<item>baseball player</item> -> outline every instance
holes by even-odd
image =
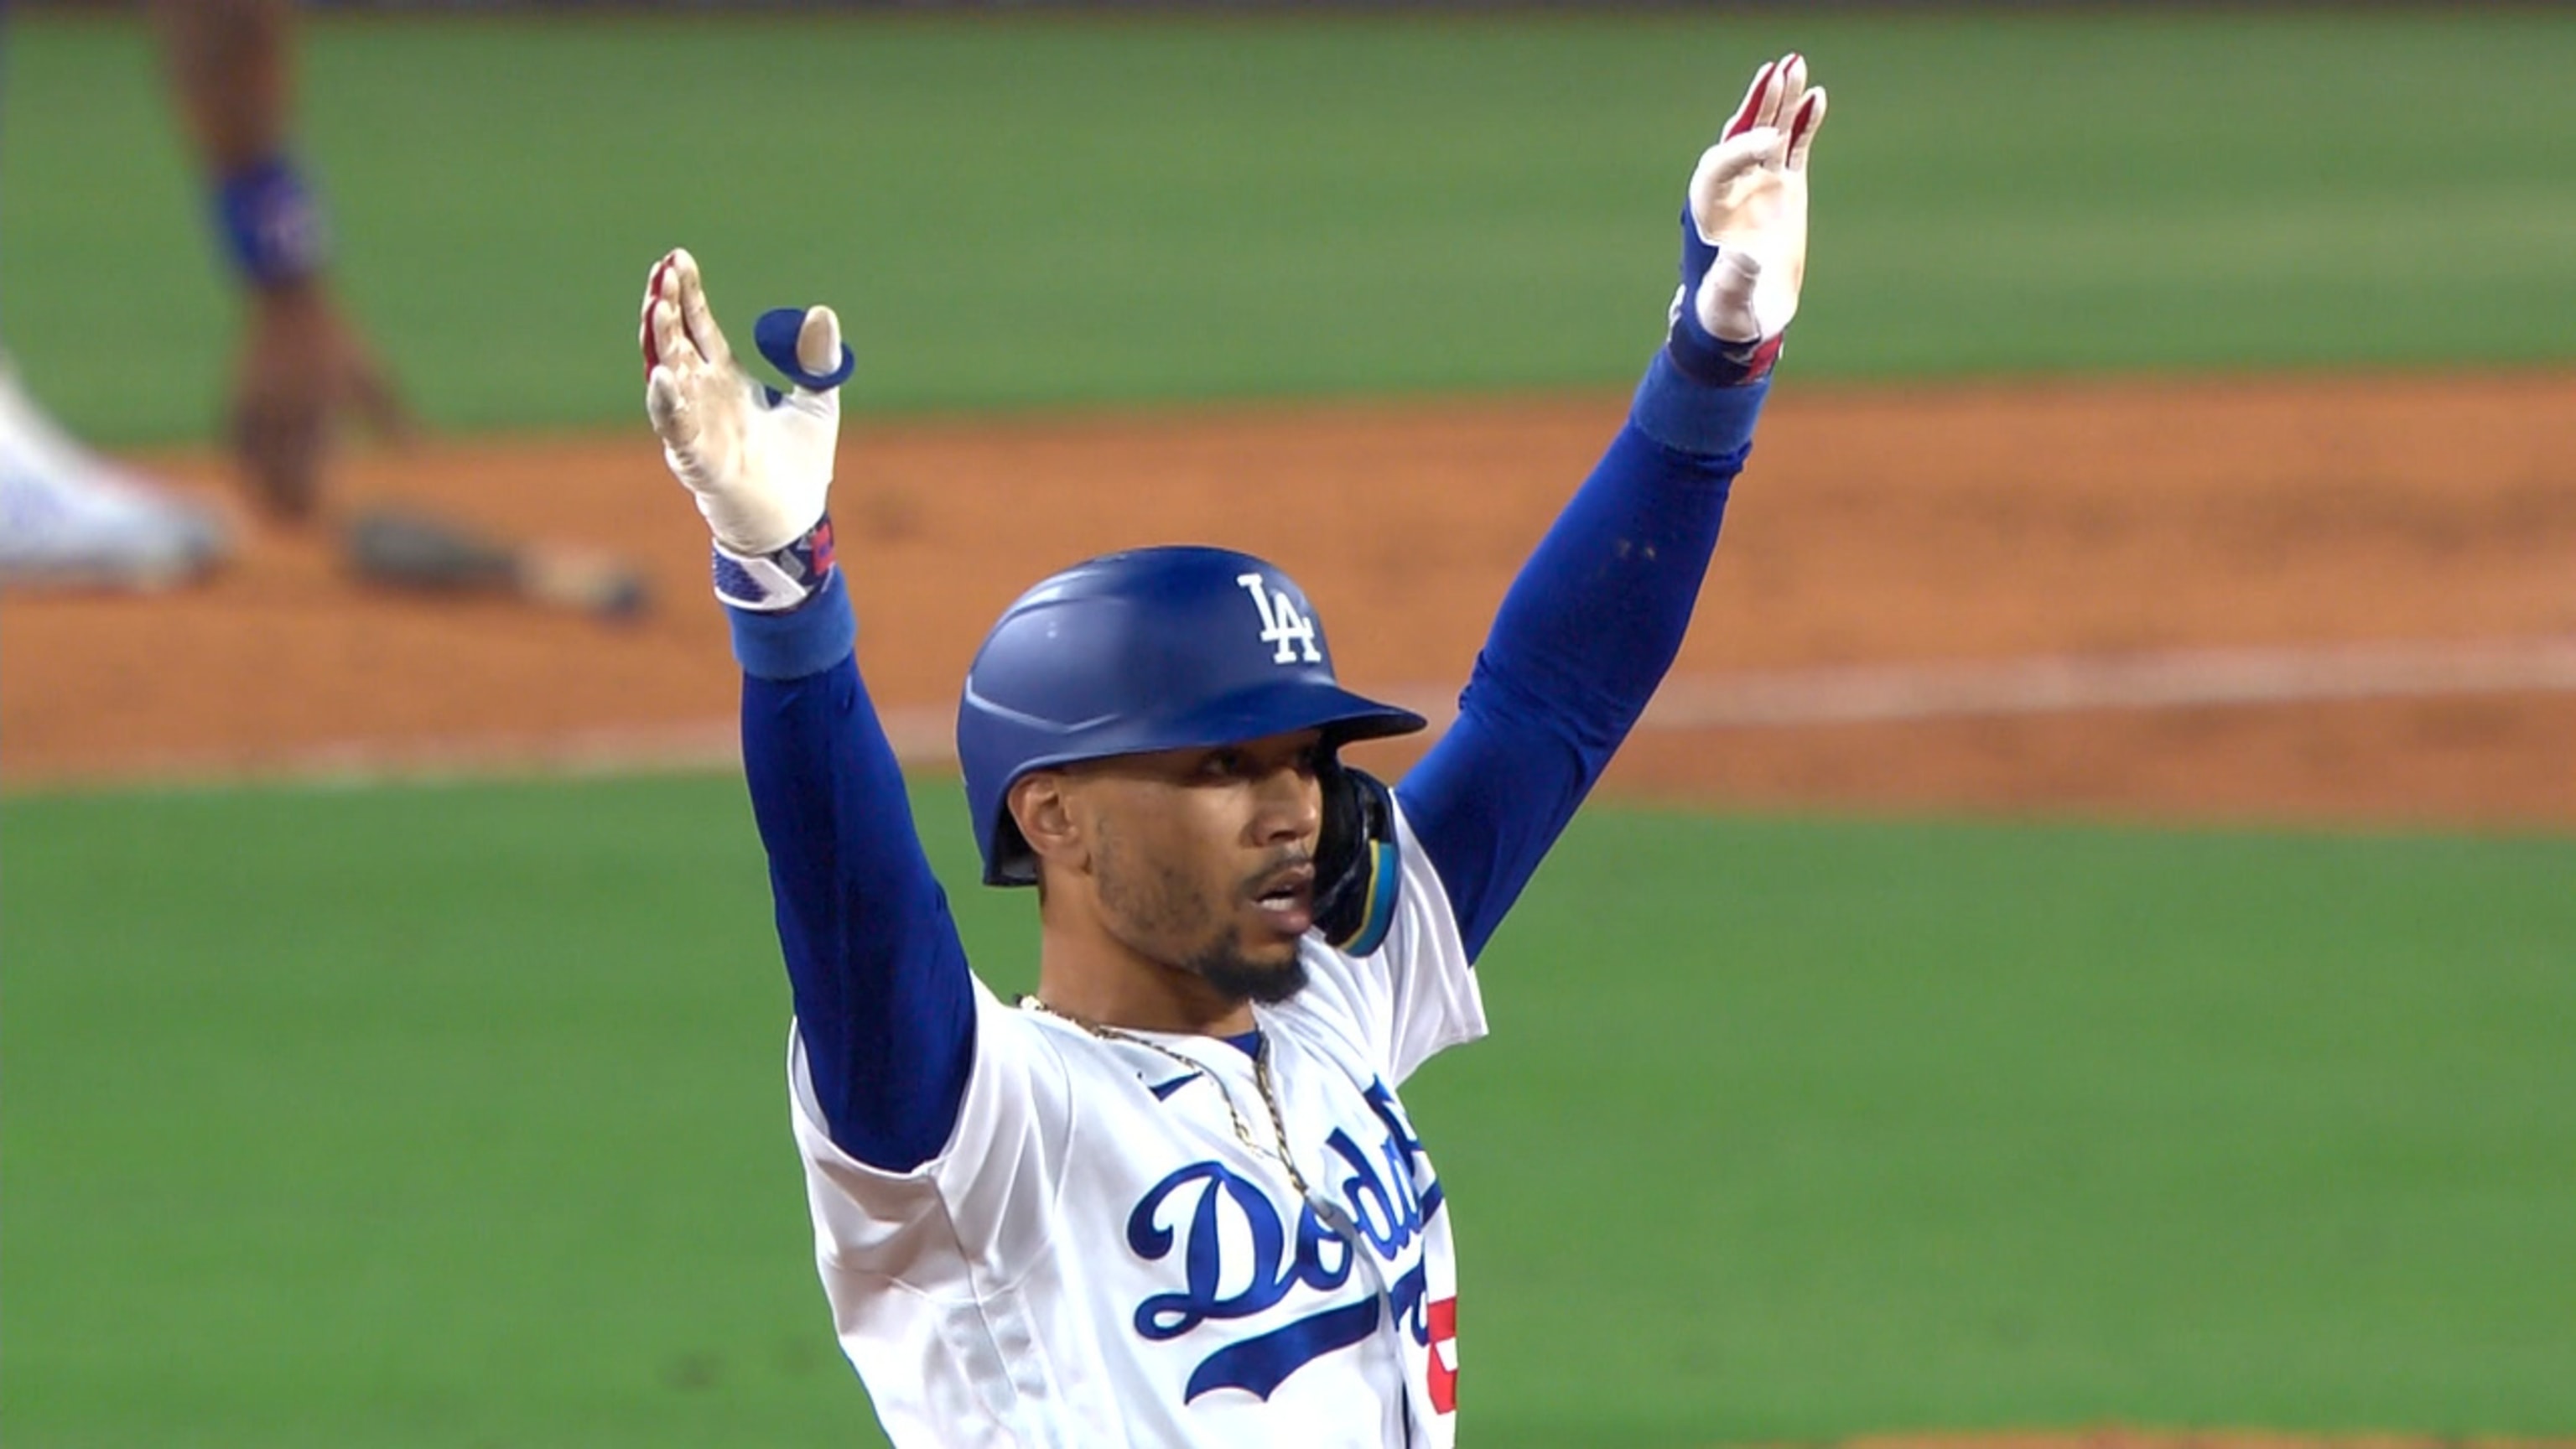
[[[271,518],[300,521],[315,514],[333,438],[341,422],[358,419],[386,437],[405,437],[412,426],[396,387],[331,286],[329,249],[319,203],[292,157],[296,10],[290,0],[151,0],[169,88],[203,171],[223,251],[244,303],[230,414],[236,459],[252,500]],[[225,561],[235,550],[233,531],[219,512],[101,457],[61,428],[22,385],[0,349],[0,587],[25,584],[154,589],[199,578]]]
[[[904,787],[853,658],[855,628],[824,513],[848,351],[828,307],[767,313],[756,341],[794,388],[783,394],[748,381],[715,324],[695,260],[676,250],[652,269],[641,322],[649,414],[671,467],[706,516],[743,681],[743,751],[795,1005],[788,1076],[823,1280],[843,1346],[898,1445],[1450,1445],[1458,1402],[1458,1279],[1445,1194],[1398,1093],[1418,1065],[1487,1030],[1473,961],[1640,711],[1678,650],[1803,277],[1808,153],[1826,106],[1796,54],[1766,65],[1687,188],[1679,292],[1628,421],[1510,588],[1450,730],[1392,790],[1338,758],[1345,743],[1421,729],[1421,717],[1341,688],[1318,614],[1284,572],[1252,556],[1204,547],[1151,548],[1085,561],[1039,583],[1004,612],[968,669],[957,738],[986,884],[1037,886],[1041,939],[1037,994],[1005,1003],[974,977],[911,824]]]

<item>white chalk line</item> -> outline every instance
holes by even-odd
[[[1641,732],[1789,728],[2119,711],[2576,692],[2576,634],[2522,637],[2038,656],[1985,660],[1869,664],[1682,675],[1668,679],[1638,725]],[[218,784],[260,782],[361,785],[390,780],[432,782],[524,773],[587,776],[739,767],[737,725],[730,718],[671,725],[578,731],[552,735],[463,737],[425,745],[349,742],[300,751],[287,758],[247,761],[214,756],[166,757],[115,772],[116,781]],[[910,766],[954,766],[953,706],[906,705],[884,708],[880,717],[899,760]],[[1381,693],[1426,715],[1435,734],[1455,717],[1454,687],[1418,684]]]
[[[1640,726],[1649,729],[1801,726],[2043,714],[2093,710],[2140,710],[2379,699],[2415,699],[2500,693],[2576,691],[2576,635],[2452,641],[2376,642],[2322,646],[2184,650],[2114,655],[2056,655],[1985,661],[1846,666],[1670,679],[1651,705]]]
[[[2576,635],[2472,640],[2034,656],[1978,661],[1934,661],[1680,675],[1667,678],[1638,725],[1641,732],[1919,722],[1963,718],[2383,699],[2420,699],[2487,694],[2576,692]],[[887,731],[907,764],[954,762],[952,711],[919,706],[886,713]],[[1415,683],[1378,696],[1423,713],[1436,734],[1455,718],[1455,688]]]

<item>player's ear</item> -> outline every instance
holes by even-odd
[[[1051,862],[1061,869],[1080,869],[1087,861],[1087,844],[1067,789],[1068,778],[1057,770],[1033,771],[1013,783],[1006,798],[1011,817],[1041,865]]]

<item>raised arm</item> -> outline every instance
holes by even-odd
[[[742,725],[746,777],[770,869],[777,925],[814,1095],[834,1144],[863,1163],[904,1172],[937,1155],[954,1127],[972,1058],[973,994],[962,944],[916,835],[901,774],[855,665],[855,626],[834,553],[826,508],[839,415],[837,390],[853,366],[830,308],[771,311],[754,330],[762,355],[794,384],[785,395],[756,385],[741,371],[715,321],[694,258],[676,250],[652,269],[639,334],[645,360],[647,409],[674,475],[691,491],[713,534],[716,592],[729,611],[735,653],[744,670]]]
[[[1470,957],[1477,955],[1637,720],[1676,656],[1687,626],[1803,280],[1808,149],[1825,112],[1825,91],[1808,88],[1806,61],[1795,53],[1762,67],[1718,142],[1700,157],[1682,213],[1681,281],[1669,313],[1667,341],[1650,365],[1626,424],[1525,565],[1502,604],[1449,732],[1401,782],[1396,794],[1448,891]]]

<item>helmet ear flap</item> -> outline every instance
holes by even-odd
[[[1378,951],[1392,923],[1401,873],[1391,791],[1369,773],[1344,766],[1334,754],[1319,768],[1323,818],[1315,860],[1315,925],[1332,949],[1357,958]]]

